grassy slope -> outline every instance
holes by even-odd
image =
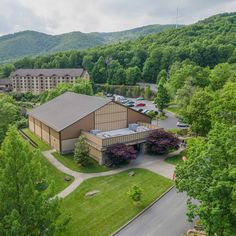
[[[90,159],[90,164],[86,167],[81,166],[75,162],[73,158],[73,154],[61,155],[57,152],[53,153],[54,157],[62,163],[62,164],[75,171],[87,173],[93,173],[106,171],[110,170],[110,169],[104,166],[99,165],[96,161],[91,158]]]
[[[173,183],[169,180],[154,173],[143,169],[134,169],[135,173],[135,176],[128,176],[128,171],[123,172],[112,176],[100,177],[87,180],[81,184],[81,185],[78,189],[61,202],[64,214],[71,214],[72,217],[69,223],[67,231],[61,235],[77,235],[84,236],[109,235],[120,227],[137,214],[169,188]],[[126,193],[133,184],[138,184],[143,190],[143,198],[141,206],[135,206]],[[100,193],[92,197],[84,197],[86,192],[99,189]]]
[[[32,132],[27,128],[26,128],[22,130],[24,131],[23,132],[31,139],[36,143],[38,144],[38,148],[42,151],[50,150],[50,147],[38,137]]]
[[[44,158],[42,154],[41,155],[42,158],[40,160],[41,164],[47,169],[47,175],[49,182],[54,181],[55,187],[55,192],[57,193],[61,191],[69,185],[72,181],[68,182],[65,181],[64,178],[66,175],[55,168],[48,160]],[[48,146],[28,129],[24,129],[23,131],[35,142],[39,145],[39,149],[42,151],[50,149],[49,148]]]

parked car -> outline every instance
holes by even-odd
[[[138,102],[140,100],[144,100],[144,97],[141,96],[137,98]]]
[[[122,100],[121,98],[120,103],[124,104],[128,102],[129,101],[125,98],[123,99]]]
[[[136,110],[139,112],[142,112],[144,110],[141,108]]]
[[[190,126],[188,124],[180,122],[177,122],[177,126],[183,128],[188,128]]]
[[[148,113],[150,111],[146,109],[145,109],[141,112],[144,114]]]
[[[131,100],[128,100],[127,103],[131,103],[134,104],[135,102]]]
[[[145,106],[147,104],[143,103],[137,103],[136,106],[141,107]]]
[[[114,96],[110,93],[107,93],[106,96],[108,97],[112,97]]]
[[[128,107],[134,107],[134,104],[132,103],[126,103],[125,105]]]

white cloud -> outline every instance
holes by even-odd
[[[236,11],[236,0],[172,0],[168,1],[164,0],[88,0],[84,1],[80,0],[0,0],[1,7],[0,18],[0,34],[2,34],[29,29],[46,32],[52,34],[58,34],[73,31],[91,32],[98,31],[102,32],[122,30],[149,24],[166,24],[175,23],[176,11],[178,5],[180,15],[179,19],[179,23],[188,24],[195,22],[200,19],[219,13]]]

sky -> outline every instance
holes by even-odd
[[[124,30],[151,24],[171,24],[176,23],[177,7],[179,10],[178,24],[190,24],[215,14],[226,12],[236,12],[236,0],[0,0],[0,35],[3,35],[20,31],[29,30],[33,30],[43,32],[54,35],[73,31],[90,32],[108,32]]]

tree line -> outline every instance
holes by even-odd
[[[1,66],[0,71],[1,77],[7,77],[14,70],[20,68],[72,68],[83,67],[89,71],[92,80],[96,83],[135,85],[137,81],[151,82],[155,83],[157,78],[162,70],[170,71],[171,67],[174,63],[189,60],[202,67],[212,68],[218,64],[227,62],[231,64],[236,62],[235,33],[236,13],[216,15],[192,25],[147,36],[131,41],[109,45],[99,47],[82,51],[71,51],[58,53],[47,56],[39,56],[35,58],[26,57],[11,64],[6,64]]]

